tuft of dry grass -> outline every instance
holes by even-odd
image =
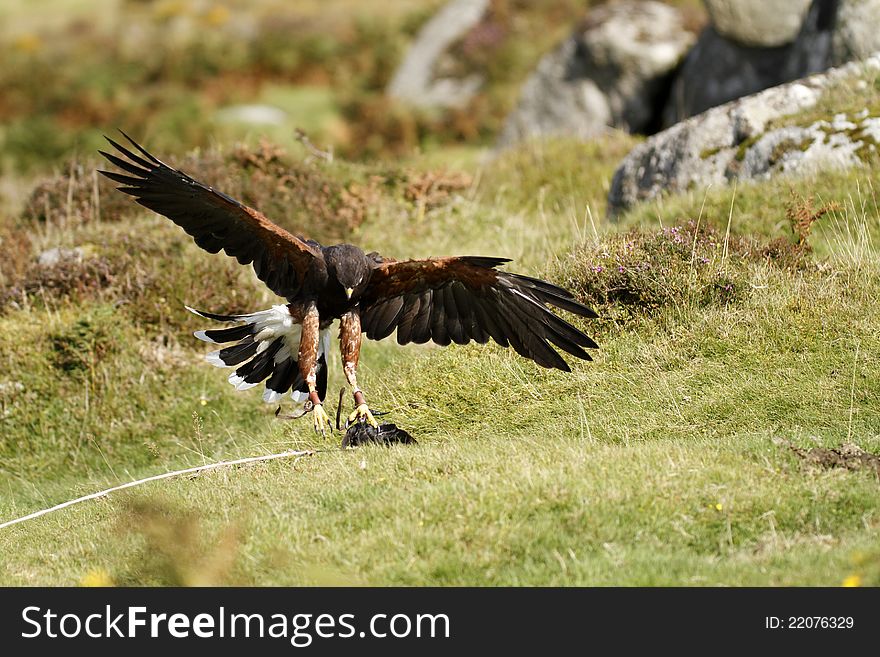
[[[790,198],[785,207],[785,216],[792,234],[791,237],[778,237],[771,240],[763,247],[762,252],[765,257],[781,266],[793,269],[802,269],[808,266],[809,257],[814,250],[809,240],[815,223],[830,213],[838,213],[843,207],[837,202],[822,203],[817,209],[814,204],[814,196],[802,196],[796,189],[790,188]]]
[[[29,195],[21,214],[21,220],[26,224],[33,223],[54,224],[62,227],[102,220],[118,220],[135,215],[138,211],[125,196],[116,192],[114,183],[96,172],[94,159],[73,158],[64,166],[63,170],[39,181]]]
[[[829,213],[838,211],[842,208],[838,202],[822,203],[819,208],[814,208],[814,196],[803,197],[792,188],[791,193],[791,200],[786,208],[786,216],[796,240],[797,245],[805,249],[810,249],[808,241],[814,223]]]
[[[104,256],[84,257],[76,252],[64,252],[57,262],[47,265],[33,262],[14,285],[0,287],[0,314],[6,309],[19,309],[27,306],[30,300],[38,298],[45,302],[49,299],[56,301],[64,299],[74,303],[80,303],[87,299],[99,298],[101,292],[116,283],[116,276],[111,262]]]
[[[0,289],[6,288],[23,277],[30,264],[31,250],[31,238],[27,232],[0,223],[0,248],[5,256],[0,262]]]

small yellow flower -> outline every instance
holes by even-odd
[[[203,16],[203,20],[207,25],[217,27],[224,25],[229,21],[231,15],[229,9],[222,5],[217,5],[208,10]]]
[[[844,579],[841,585],[843,587],[861,587],[862,579],[860,575],[850,575]]]
[[[165,0],[155,5],[154,10],[154,15],[157,20],[166,20],[187,14],[189,11],[189,4],[183,0]]]
[[[109,587],[115,585],[110,575],[103,569],[89,571],[80,581],[80,585],[84,587]]]
[[[201,406],[206,406],[208,402],[207,399],[203,398],[201,398],[200,401]]]
[[[723,505],[719,502],[714,504],[714,509],[719,512],[723,510]]]
[[[42,49],[43,44],[42,41],[38,35],[30,33],[25,33],[16,38],[13,44],[15,48],[21,52],[32,54],[37,52]]]

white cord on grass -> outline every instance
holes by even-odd
[[[15,519],[0,523],[0,529],[4,528],[57,511],[76,504],[105,496],[111,493],[153,481],[161,480],[183,475],[196,473],[216,468],[284,458],[307,456],[316,453],[312,450],[300,451],[289,450],[281,453],[245,458],[229,461],[223,461],[161,474],[133,481],[61,503],[50,508],[37,511]]]

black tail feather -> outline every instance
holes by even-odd
[[[283,395],[289,391],[294,382],[294,379],[298,373],[298,363],[293,358],[289,358],[276,365],[272,374],[268,379],[266,383],[266,388],[279,394]]]
[[[219,360],[226,366],[235,366],[241,364],[255,355],[258,345],[251,336],[247,336],[244,340],[233,346],[224,348],[219,351],[218,356]]]
[[[254,326],[250,324],[243,325],[222,329],[212,329],[194,332],[195,337],[210,342],[218,344],[241,341],[247,337],[253,335]]]
[[[235,326],[194,332],[196,337],[207,342],[229,345],[207,355],[207,360],[216,366],[237,367],[228,380],[239,390],[248,389],[265,380],[264,401],[271,403],[279,402],[282,395],[291,391],[295,400],[302,401],[308,394],[308,387],[300,371],[296,355],[296,346],[286,342],[285,334],[274,333],[279,337],[255,339],[268,323],[273,321],[271,313],[263,312],[246,315],[224,315],[200,311],[187,307],[194,314],[221,322],[245,322]],[[322,402],[326,397],[328,382],[326,355],[321,351],[316,364],[316,389]],[[282,349],[288,349],[286,357],[278,355]],[[271,343],[266,347],[265,339],[272,339]],[[257,353],[262,344],[263,350]]]

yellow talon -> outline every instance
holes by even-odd
[[[321,405],[319,404],[314,406],[314,424],[315,432],[325,436],[327,430],[332,431],[332,427],[329,417]]]
[[[355,410],[350,415],[348,418],[348,424],[350,425],[359,420],[364,420],[376,429],[380,426],[375,419],[366,403],[357,406]]]

